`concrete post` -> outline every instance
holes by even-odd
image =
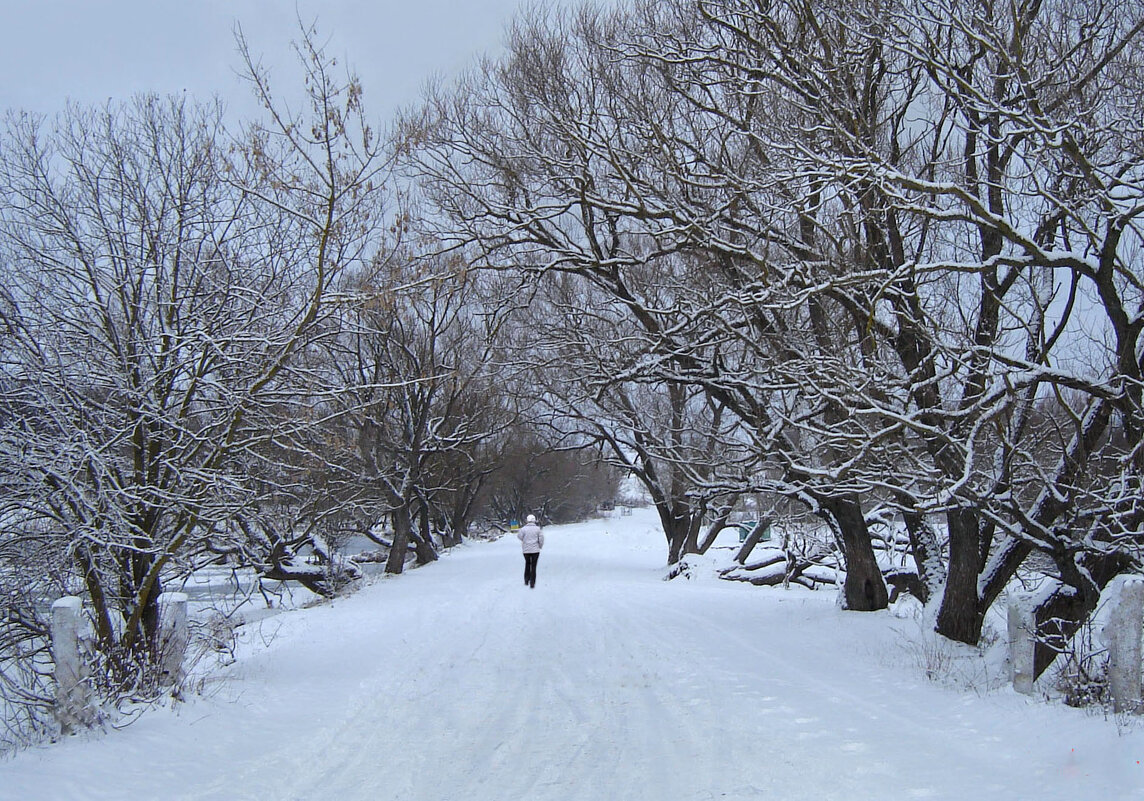
[[[1011,677],[1014,689],[1019,693],[1031,695],[1033,691],[1035,664],[1034,660],[1036,623],[1032,600],[1026,593],[1010,595],[1008,610],[1008,634],[1009,638]]]
[[[1122,585],[1116,602],[1104,630],[1105,640],[1109,648],[1109,662],[1108,671],[1111,694],[1115,712],[1141,712],[1141,659],[1142,633],[1144,629],[1144,577],[1129,577]]]
[[[91,717],[87,702],[87,689],[84,683],[84,668],[80,651],[80,638],[82,607],[82,598],[68,595],[53,602],[51,613],[51,633],[56,699],[55,714],[64,734],[70,734],[89,723]]]
[[[160,612],[160,658],[161,684],[168,686],[177,685],[183,679],[183,665],[189,638],[187,619],[187,594],[179,592],[162,593],[159,598]]]

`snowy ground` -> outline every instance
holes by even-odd
[[[547,531],[536,590],[525,588],[516,538],[463,546],[439,562],[326,605],[269,618],[206,695],[170,710],[155,710],[124,730],[26,751],[0,764],[0,799],[247,799],[459,801],[790,799],[1144,799],[1144,725],[1119,726],[1099,715],[1026,699],[1007,689],[954,690],[921,677],[925,647],[900,642],[918,624],[886,614],[839,612],[832,593],[762,588],[713,580],[661,582],[664,548],[648,511]]]

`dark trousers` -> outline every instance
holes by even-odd
[[[527,553],[523,555],[525,560],[524,579],[525,583],[531,587],[535,587],[537,566],[540,553]]]

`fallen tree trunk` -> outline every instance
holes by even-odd
[[[805,575],[808,569],[817,566],[817,562],[805,559],[791,560],[787,554],[779,553],[755,563],[727,568],[720,572],[720,577],[727,580],[747,582],[757,586],[774,586],[795,583],[810,589],[817,589],[819,585],[834,583]]]
[[[733,568],[721,574],[722,579],[732,581],[746,582],[756,586],[777,586],[789,583],[795,583],[810,589],[817,589],[820,582],[815,579],[802,575],[801,569],[797,574],[788,577],[785,569],[776,571],[770,571],[757,574],[748,574],[737,568]]]

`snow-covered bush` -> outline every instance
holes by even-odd
[[[17,608],[6,604],[0,611],[0,754],[31,742],[52,736],[60,730],[53,714],[54,689],[50,648],[45,621],[15,623],[14,615],[26,616],[29,611],[27,607]]]
[[[50,635],[50,606],[52,601],[73,589],[67,579],[66,562],[31,519],[10,513],[0,518],[0,752],[55,734],[60,730],[53,711],[55,695]]]

